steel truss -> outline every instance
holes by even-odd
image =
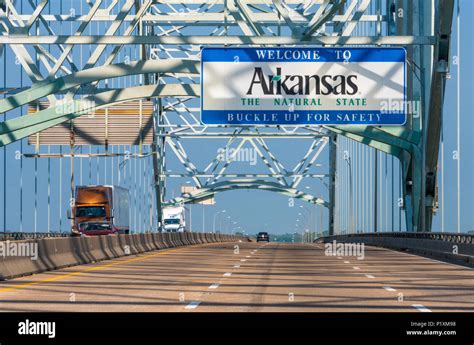
[[[329,174],[316,174],[310,171],[318,157],[336,133],[396,156],[403,165],[404,196],[408,231],[430,230],[434,199],[439,133],[445,78],[448,68],[449,43],[454,0],[413,1],[409,0],[310,0],[306,1],[280,0],[124,0],[87,2],[88,13],[77,15],[73,13],[45,14],[50,1],[42,0],[36,5],[31,1],[32,13],[21,13],[19,3],[3,0],[0,4],[0,45],[13,51],[33,84],[30,88],[20,90],[4,89],[7,98],[0,101],[0,112],[9,111],[33,101],[46,97],[52,106],[31,116],[13,118],[0,125],[0,145],[5,145],[97,109],[130,100],[148,98],[155,99],[155,139],[150,151],[154,158],[157,210],[165,201],[166,177],[187,176],[192,178],[198,190],[171,202],[193,202],[220,191],[242,188],[266,189],[281,192],[333,209],[334,192],[330,191],[330,200],[326,201],[295,190],[304,178],[329,178],[329,186],[334,189],[334,167],[329,167]],[[401,127],[330,126],[320,127],[253,127],[207,126],[200,123],[195,98],[199,97],[199,59],[200,45],[319,45],[346,46],[353,45],[406,46],[410,69],[407,77],[409,102],[421,102],[421,106],[412,112],[406,125]],[[186,139],[228,138],[226,148],[236,147],[238,152],[246,143],[254,148],[269,172],[261,174],[225,174],[230,162],[223,162],[217,157],[201,171],[191,159],[182,143]],[[285,167],[267,146],[267,139],[305,138],[311,141],[309,149],[294,168]],[[141,76],[134,87],[110,89],[104,81],[133,75]],[[185,169],[184,173],[169,174],[166,169],[166,155],[174,154]],[[128,45],[141,49],[138,61],[117,61]],[[82,66],[78,66],[73,54],[82,46],[88,46],[91,52]],[[105,34],[90,35],[91,26],[97,23],[106,23]],[[71,24],[71,32],[66,35],[56,33],[58,25]],[[74,107],[60,107],[66,103]],[[331,211],[330,225],[334,216]]]

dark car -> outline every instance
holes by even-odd
[[[257,236],[257,242],[264,241],[269,242],[269,236],[267,232],[259,232]]]

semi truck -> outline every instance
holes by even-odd
[[[162,216],[163,222],[161,230],[165,232],[185,232],[186,227],[185,216],[185,206],[167,206],[162,208]]]
[[[68,216],[72,221],[71,236],[92,235],[128,234],[130,230],[130,217],[129,194],[128,189],[111,185],[91,185],[87,186],[76,186],[75,193],[74,203],[70,211],[68,209]]]

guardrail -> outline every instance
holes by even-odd
[[[320,239],[337,236],[358,237],[368,236],[379,237],[407,238],[424,239],[429,239],[449,242],[464,243],[474,243],[474,234],[466,233],[452,233],[422,232],[380,232],[376,233],[364,233],[350,234],[327,236],[321,237],[315,240],[316,242]]]
[[[383,232],[379,233],[368,233],[350,234],[327,236],[316,239],[314,242],[321,242],[326,243],[334,241],[357,243],[363,243],[370,246],[375,246],[404,251],[408,251],[415,254],[432,257],[441,260],[474,267],[474,234],[445,233],[411,232]]]
[[[0,232],[0,241],[11,240],[16,240],[35,239],[48,238],[69,237],[71,233],[59,232],[32,232],[34,233],[28,232]]]
[[[84,264],[162,249],[182,246],[221,242],[247,241],[247,237],[210,233],[189,233],[145,233],[124,235],[73,237],[56,237],[50,236],[43,238],[35,238],[19,240],[10,240],[6,238],[0,242],[0,280],[10,279],[15,277],[48,271],[66,267]]]

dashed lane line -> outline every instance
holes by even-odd
[[[397,291],[397,290],[391,287],[385,286],[386,287],[382,287],[387,291],[393,292]]]
[[[198,305],[202,302],[200,301],[194,301],[190,303],[184,308],[187,309],[194,309],[198,307]]]
[[[422,312],[433,312],[430,309],[421,304],[412,304],[413,307]]]

